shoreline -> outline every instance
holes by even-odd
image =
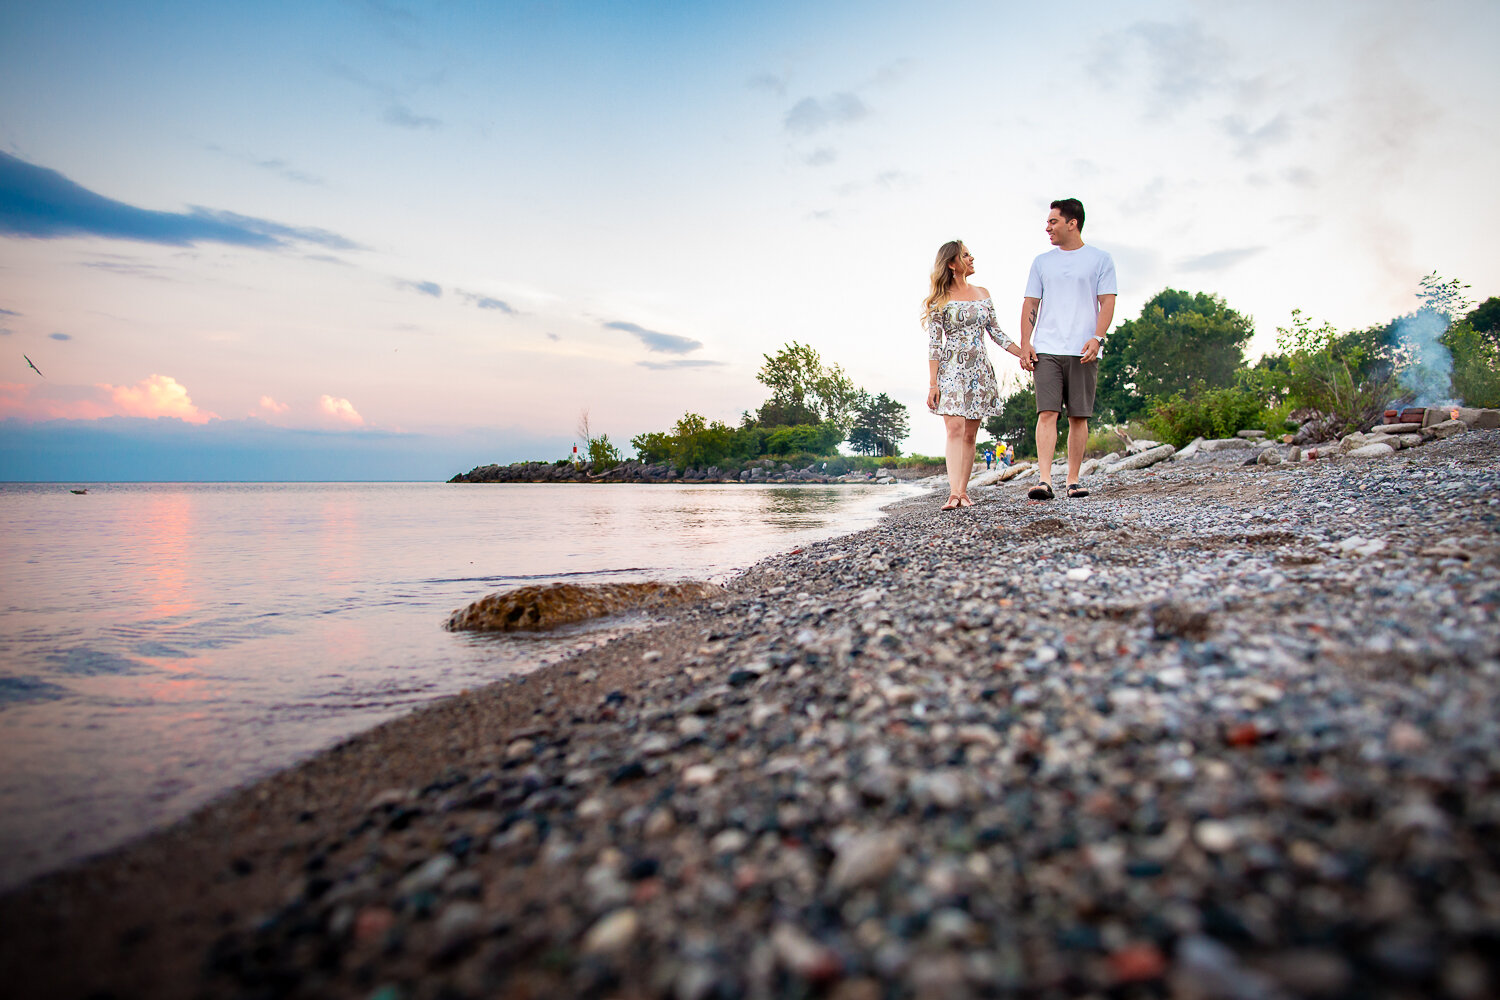
[[[389,984],[402,996],[584,994],[710,996],[713,989],[835,988],[857,998],[894,982],[899,995],[1042,994],[1166,982],[1350,995],[1398,981],[1456,996],[1500,983],[1486,936],[1500,931],[1500,876],[1482,845],[1500,814],[1500,757],[1495,751],[1500,668],[1493,577],[1500,560],[1500,431],[1463,433],[1381,464],[1342,459],[1297,467],[1157,467],[1118,475],[1088,500],[1029,504],[1014,483],[989,489],[973,509],[942,515],[928,497],[892,503],[880,525],[765,560],[729,582],[727,596],[554,665],[416,710],[205,807],[173,827],[0,896],[0,971],[24,998],[108,989],[120,996],[277,995],[366,996]]]

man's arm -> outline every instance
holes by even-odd
[[[1096,331],[1094,336],[1087,342],[1081,355],[1081,361],[1085,363],[1091,362],[1097,359],[1102,344],[1102,340],[1112,324],[1116,298],[1116,294],[1104,294],[1097,297],[1099,307],[1096,317]]]
[[[1019,354],[1022,367],[1028,371],[1034,370],[1036,357],[1036,353],[1031,346],[1031,340],[1040,300],[1035,297],[1024,297],[1020,325],[1021,337]]]

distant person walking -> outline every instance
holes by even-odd
[[[986,471],[990,470],[995,458],[995,454],[994,449],[990,448],[986,450],[984,458],[985,458]]]
[[[922,315],[929,342],[929,388],[927,403],[930,410],[944,418],[946,437],[946,463],[951,493],[942,510],[973,506],[966,489],[972,473],[978,428],[982,418],[999,413],[999,393],[995,373],[984,346],[985,334],[1009,352],[1021,357],[1021,349],[1000,330],[993,301],[987,289],[967,282],[975,271],[974,258],[961,241],[954,240],[939,248],[931,276],[929,293],[923,304]]]
[[[1038,414],[1036,430],[1040,484],[1028,491],[1029,499],[1052,500],[1051,464],[1057,441],[1059,414],[1066,408],[1068,415],[1068,465],[1066,492],[1069,497],[1085,497],[1089,492],[1078,483],[1088,435],[1088,418],[1092,415],[1100,348],[1113,319],[1117,290],[1114,263],[1108,253],[1083,243],[1084,208],[1079,200],[1071,198],[1052,201],[1045,228],[1054,249],[1035,257],[1028,277],[1021,316],[1021,367],[1033,372]]]
[[[1009,446],[1002,446],[1002,451],[1001,460],[1006,467],[1010,467],[1014,462],[1015,448],[1013,444]]]

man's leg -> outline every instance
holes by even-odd
[[[1088,434],[1088,418],[1069,416],[1068,462],[1068,472],[1067,483],[1070,485],[1079,483],[1081,465],[1086,451]]]
[[[1057,441],[1057,424],[1059,413],[1051,410],[1039,412],[1036,428],[1039,476],[1041,482],[1051,483],[1051,464]]]

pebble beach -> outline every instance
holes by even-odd
[[[1485,998],[1500,990],[1500,429],[1472,430],[1388,456],[1248,466],[1231,452],[1091,478],[1092,497],[1030,503],[1020,481],[974,489],[975,507],[940,513],[945,492],[898,503],[878,526],[765,560],[706,600],[658,613],[658,623],[525,676],[466,693],[368,731],[123,849],[37,880],[0,898],[0,979],[13,997],[674,998],[892,997]]]

